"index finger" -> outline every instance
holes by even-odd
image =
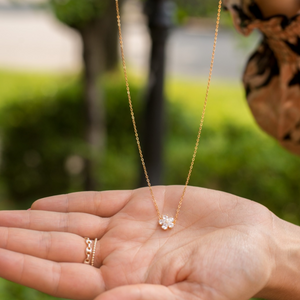
[[[110,217],[118,212],[128,203],[132,196],[133,191],[129,190],[123,191],[114,191],[92,192],[80,192],[49,197],[38,200],[34,202],[31,208],[35,210],[40,210],[62,212],[82,212],[92,214],[103,217]]]

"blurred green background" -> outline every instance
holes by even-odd
[[[83,139],[85,127],[85,120],[82,114],[84,93],[82,85],[82,73],[40,72],[29,70],[14,70],[0,67],[0,134],[1,138],[0,193],[0,209],[26,209],[38,198],[55,194],[66,193],[83,190],[84,184],[84,160],[89,156],[86,143]],[[199,150],[190,184],[224,191],[262,203],[281,218],[300,225],[300,207],[299,203],[300,187],[300,159],[280,147],[276,142],[261,131],[255,123],[248,108],[241,83],[234,79],[217,78],[213,80]],[[105,97],[107,138],[105,151],[101,158],[93,157],[95,163],[100,166],[95,175],[101,184],[99,190],[136,188],[140,169],[140,164],[131,122],[122,72],[118,69],[105,72],[97,82],[97,87]],[[166,84],[166,99],[167,107],[166,124],[167,130],[164,153],[164,184],[184,184],[187,175],[201,115],[206,86],[206,80],[177,76],[168,76]],[[0,279],[0,299],[41,300],[53,298],[33,290]],[[146,76],[133,70],[129,74],[132,98],[139,123],[139,114],[142,110],[146,84]],[[178,19],[181,23],[190,15],[188,7],[181,6],[179,1]],[[196,15],[211,16],[211,6],[207,4]]]

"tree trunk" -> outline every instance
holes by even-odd
[[[118,32],[118,28],[116,20],[116,14],[115,1],[111,1],[111,2],[107,10],[103,25],[104,25],[106,29],[105,34],[103,41],[103,42],[105,46],[105,69],[106,71],[110,71],[115,69],[118,67],[119,59],[119,47]],[[121,8],[122,6],[123,0],[119,0],[119,4]]]
[[[85,158],[84,179],[84,188],[87,190],[94,190],[100,187],[100,183],[97,179],[96,172],[101,166],[101,162],[104,156],[106,141],[106,131],[104,93],[103,88],[100,81],[105,71],[110,70],[117,67],[119,59],[118,50],[118,36],[115,6],[115,1],[106,0],[107,6],[104,12],[100,13],[98,17],[89,20],[85,22],[73,23],[65,23],[79,32],[81,36],[83,44],[83,62],[84,66],[83,75],[84,102],[85,106],[84,115],[85,113],[85,134],[84,138],[88,146],[88,150]],[[60,4],[54,1],[53,6],[58,10]],[[121,6],[124,0],[119,0]],[[97,0],[100,2],[104,0]]]
[[[100,163],[104,155],[106,140],[106,130],[105,113],[104,94],[101,85],[97,84],[98,79],[104,70],[104,49],[103,44],[99,42],[100,37],[103,36],[101,25],[99,26],[98,22],[93,22],[80,29],[83,42],[84,84],[85,118],[86,122],[85,139],[88,146],[88,151],[87,156],[85,159],[85,173],[84,186],[85,190],[94,190],[99,187],[100,183],[96,179],[96,171],[101,165]]]
[[[151,182],[154,185],[162,184],[163,168],[163,151],[165,110],[164,91],[165,65],[165,56],[167,40],[172,23],[171,17],[173,11],[169,0],[148,0],[145,7],[149,19],[148,20],[149,27],[152,43],[150,67],[150,72],[148,82],[148,88],[146,97],[146,101],[144,117],[144,123],[143,148],[145,161]],[[140,180],[141,185],[145,185],[145,177],[142,173]]]

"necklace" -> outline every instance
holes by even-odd
[[[156,200],[154,194],[150,181],[146,167],[142,151],[139,137],[137,129],[130,91],[124,53],[123,42],[121,27],[121,21],[119,8],[119,4],[118,0],[114,0],[116,1],[116,9],[118,26],[119,34],[119,38],[121,53],[123,69],[125,80],[131,117],[138,150],[142,165],[145,176],[151,196],[158,218],[158,222],[163,230],[172,229],[175,225],[177,221],[182,205],[186,191],[193,169],[198,148],[203,125],[206,108],[208,99],[208,95],[210,87],[216,47],[220,20],[221,9],[222,5],[222,0],[219,0],[215,32],[212,55],[208,80],[205,97],[202,114],[195,145],[191,163],[186,181],[177,208],[176,213],[174,218],[167,215],[163,215],[161,214]]]

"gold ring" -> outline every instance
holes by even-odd
[[[94,243],[92,255],[91,266],[94,266],[95,255],[97,242],[97,237],[94,241]]]
[[[85,241],[87,245],[86,250],[86,259],[84,260],[84,264],[86,264],[90,265],[91,261],[92,247],[92,242],[89,238],[85,238]]]

